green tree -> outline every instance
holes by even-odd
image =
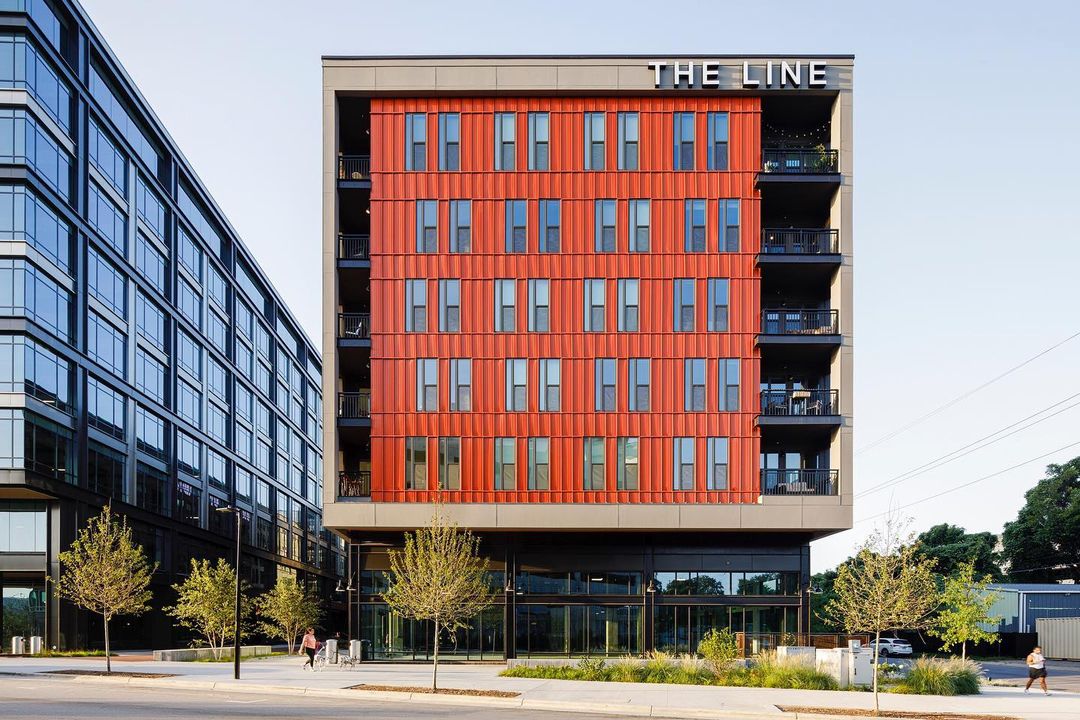
[[[976,575],[988,575],[995,581],[1000,581],[1003,577],[998,554],[995,550],[998,538],[991,532],[969,533],[959,526],[943,523],[932,527],[919,535],[917,539],[921,556],[937,559],[937,572],[946,577],[954,575],[964,563],[973,563]]]
[[[999,594],[988,589],[992,579],[988,574],[978,578],[973,561],[960,564],[957,573],[946,578],[941,598],[942,606],[935,623],[927,632],[944,641],[942,648],[947,651],[957,644],[961,645],[961,658],[966,659],[966,642],[993,642],[998,638],[997,633],[984,630],[982,625],[998,623],[1000,618],[989,613]]]
[[[288,654],[292,654],[296,641],[306,628],[314,626],[321,616],[321,608],[318,600],[306,592],[294,578],[279,574],[275,586],[257,599],[255,604],[257,612],[262,618],[258,627],[268,637],[282,639],[288,644]]]
[[[446,518],[440,504],[436,502],[430,524],[405,535],[404,550],[393,550],[389,553],[390,571],[387,579],[389,588],[382,595],[391,610],[407,618],[430,621],[433,626],[433,657],[432,690],[437,689],[440,633],[445,630],[451,632],[469,626],[469,621],[494,602],[494,596],[489,584],[487,560],[479,556],[479,541],[467,530],[463,530]]]
[[[1002,537],[1003,556],[1008,566],[1010,578],[1018,582],[1058,582],[1064,580],[1080,583],[1080,458],[1075,458],[1064,464],[1048,466],[1045,478],[1025,494],[1025,503],[1014,522],[1006,523]]]
[[[728,669],[739,655],[739,648],[736,636],[729,628],[712,628],[706,632],[699,643],[697,651],[712,667],[717,673]]]
[[[109,623],[116,615],[139,615],[148,610],[151,593],[149,583],[157,565],[149,563],[141,546],[133,541],[132,531],[126,524],[126,517],[120,516],[118,522],[112,514],[110,506],[106,505],[98,516],[91,518],[72,544],[70,549],[58,554],[62,572],[57,587],[59,595],[69,600],[79,607],[101,615],[103,620],[107,672],[111,672]]]
[[[181,626],[189,629],[201,636],[214,651],[215,658],[220,659],[224,646],[234,638],[235,618],[234,606],[236,575],[234,569],[227,561],[219,558],[215,566],[206,559],[198,560],[192,559],[188,577],[182,582],[172,586],[178,595],[176,604],[165,609]],[[246,588],[242,583],[241,602],[241,637],[245,633],[244,620],[251,614],[252,602],[245,592]]]

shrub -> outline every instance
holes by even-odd
[[[892,691],[905,694],[940,695],[947,696],[965,694],[979,694],[981,668],[974,662],[967,660],[943,660],[931,658],[920,658],[913,663],[906,676]]]
[[[953,659],[946,662],[946,671],[956,695],[979,694],[982,670],[978,664],[970,660],[961,660]]]
[[[792,658],[778,658],[775,653],[761,653],[750,675],[758,686],[772,688],[833,690],[839,687],[832,676],[820,671],[814,666],[805,661]]]
[[[719,630],[714,628],[705,633],[697,648],[699,654],[717,671],[728,668],[739,655],[739,650],[736,637],[727,627]]]
[[[610,673],[603,659],[583,658],[578,663],[578,668],[581,677],[578,679],[600,681],[607,680]]]

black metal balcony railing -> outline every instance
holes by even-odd
[[[339,479],[337,496],[341,498],[364,497],[370,497],[371,493],[371,474],[370,470],[359,470],[357,471],[343,471],[339,472]]]
[[[761,391],[761,414],[771,416],[830,416],[839,414],[838,391],[826,389],[775,389]]]
[[[343,392],[338,394],[338,417],[349,419],[361,419],[370,418],[371,410],[371,398],[369,390],[362,392]]]
[[[838,173],[838,151],[821,148],[806,148],[804,149],[764,149],[762,169],[764,173],[787,174],[805,174]]]
[[[364,339],[369,339],[370,335],[370,313],[339,313],[338,318],[338,338],[347,340]]]
[[[761,249],[763,254],[791,254],[802,255],[835,254],[839,253],[838,233],[837,229],[791,228],[782,229],[763,229],[762,234],[762,244]]]
[[[339,259],[346,260],[370,260],[370,234],[339,234]]]
[[[338,180],[370,180],[370,156],[366,155],[343,155],[339,156],[338,171]]]
[[[838,324],[838,311],[834,310],[772,309],[764,309],[762,313],[762,334],[769,335],[834,335],[839,333]]]
[[[838,471],[834,469],[762,469],[761,474],[761,491],[763,495],[836,495],[838,490]]]

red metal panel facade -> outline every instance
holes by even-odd
[[[438,437],[461,437],[461,490],[448,492],[450,502],[698,503],[755,502],[759,494],[757,413],[760,363],[754,341],[760,314],[760,276],[755,261],[760,235],[760,202],[753,183],[760,159],[760,99],[755,97],[636,98],[441,98],[373,99],[371,103],[372,177],[371,216],[372,501],[431,501],[432,491],[405,490],[405,437],[427,437],[428,489],[438,486]],[[729,112],[729,171],[673,171],[673,112],[696,112],[695,168],[706,168],[707,112]],[[460,112],[460,171],[405,172],[405,113],[427,113],[427,168],[438,168],[438,112]],[[617,168],[617,112],[639,112],[640,159],[638,171],[584,171],[584,112],[606,112],[605,168]],[[516,172],[493,171],[495,112],[516,112]],[[504,251],[505,199],[528,199],[528,253],[510,255]],[[504,367],[506,358],[528,358],[528,412],[504,412]],[[528,172],[528,112],[549,112],[550,170]],[[639,490],[616,491],[616,437],[640,437]],[[617,358],[617,413],[594,412],[594,358]],[[707,253],[684,253],[684,201],[690,197],[707,200]],[[651,411],[628,412],[627,380],[629,358],[651,358]],[[470,412],[449,411],[449,359],[472,358],[473,405]],[[729,437],[729,491],[706,491],[706,441],[710,437]],[[438,333],[438,279],[461,279],[461,332]],[[684,358],[707,358],[706,412],[684,413]],[[618,278],[640,280],[640,331],[616,333]],[[416,358],[439,359],[439,411],[416,412]],[[561,411],[538,412],[538,359],[561,358]],[[427,280],[429,333],[405,332],[405,279]],[[561,199],[560,253],[538,253],[538,199]],[[517,437],[517,490],[494,490],[494,441],[496,437]],[[673,332],[673,278],[695,279],[696,332]],[[550,332],[527,333],[528,279],[550,279]],[[527,491],[528,437],[550,437],[550,490]],[[471,253],[450,254],[449,199],[472,199]],[[583,288],[583,279],[605,279],[607,332],[584,332]],[[594,252],[594,200],[616,199],[617,253]],[[438,253],[416,253],[416,200],[439,200]],[[628,253],[628,201],[651,199],[650,253]],[[516,280],[517,332],[494,332],[494,279]],[[674,491],[674,437],[697,437],[695,490]],[[729,331],[707,332],[707,279],[729,278]],[[606,437],[606,490],[584,490],[584,437]],[[740,251],[718,252],[719,199],[741,200]],[[741,359],[740,412],[719,412],[719,359]]]

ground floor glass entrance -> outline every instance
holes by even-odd
[[[0,611],[2,618],[2,635],[5,645],[5,651],[10,650],[10,637],[21,636],[28,638],[34,636],[45,637],[46,621],[46,590],[44,582],[13,579],[6,578],[0,573],[0,593],[2,593],[2,607]]]

